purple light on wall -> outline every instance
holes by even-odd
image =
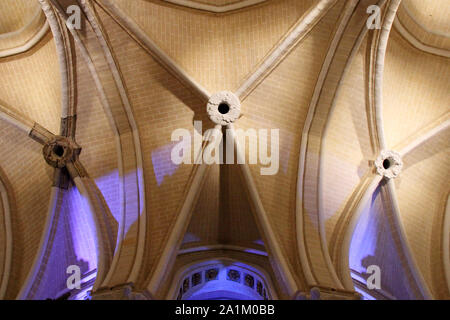
[[[171,158],[171,153],[175,143],[161,147],[153,151],[151,155],[152,159],[153,168],[155,176],[158,186],[162,184],[166,176],[172,176],[177,169],[179,165],[174,164]]]
[[[201,240],[198,236],[192,233],[188,232],[187,231],[184,237],[183,242],[184,243],[197,242]]]
[[[67,199],[71,208],[69,222],[70,232],[72,239],[74,253],[77,261],[82,261],[87,264],[88,268],[86,271],[92,270],[97,268],[97,256],[95,232],[95,224],[86,199],[82,196],[76,188],[71,188],[67,194]]]
[[[349,257],[349,262],[350,268],[360,273],[366,273],[366,266],[363,265],[363,261],[365,257],[373,256],[376,254],[377,238],[377,228],[376,224],[373,220],[374,215],[371,212],[372,206],[369,202],[364,209],[362,213],[359,221],[356,227],[351,241]]]
[[[119,185],[120,179],[118,170],[115,170],[105,175],[95,178],[95,182],[99,189],[102,193],[107,204],[110,209],[111,213],[114,217],[116,221],[120,221],[121,217],[120,204]]]

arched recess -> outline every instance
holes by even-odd
[[[427,1],[405,0],[401,3],[394,22],[394,26],[404,39],[408,41],[419,50],[439,56],[450,57],[450,29],[447,22],[448,18],[449,7],[444,4],[445,0]]]
[[[24,1],[9,0],[1,2],[0,9],[2,12],[2,20],[4,19],[8,21],[2,21],[3,26],[3,30],[0,30],[0,58],[6,57],[22,53],[27,51],[37,44],[47,33],[49,29],[49,25],[45,18],[45,16],[37,2],[30,4]],[[10,17],[6,19],[5,14]],[[19,21],[22,23],[17,23]]]
[[[276,291],[268,274],[263,270],[255,265],[229,258],[220,257],[213,259],[196,261],[182,268],[176,272],[166,299],[179,300],[268,300],[277,299]]]
[[[0,299],[4,299],[9,281],[10,275],[12,256],[12,245],[13,245],[11,220],[12,212],[14,209],[14,201],[11,188],[9,185],[3,172],[0,167],[0,240]]]

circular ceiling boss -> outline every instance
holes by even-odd
[[[376,170],[378,174],[388,179],[396,178],[400,174],[402,170],[403,164],[400,154],[394,151],[382,151],[378,157],[375,161]]]
[[[239,98],[233,93],[228,91],[222,91],[216,93],[211,96],[207,104],[207,112],[210,119],[215,123],[224,126],[234,122],[239,118],[240,114],[240,108],[241,106]]]
[[[43,154],[46,162],[51,166],[58,168],[62,168],[66,166],[67,162],[74,160],[81,152],[81,147],[73,141],[65,137],[60,136],[57,136],[46,143],[43,148]]]

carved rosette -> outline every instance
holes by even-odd
[[[386,150],[381,152],[377,159],[375,161],[375,165],[377,173],[387,179],[395,178],[402,172],[403,162],[400,155],[394,151]]]
[[[240,114],[240,108],[241,106],[239,98],[231,92],[227,91],[222,91],[212,95],[209,100],[207,106],[207,112],[210,118],[214,123],[225,126],[233,122],[239,118]]]
[[[65,137],[60,136],[56,136],[45,144],[43,148],[43,154],[46,162],[51,166],[57,168],[62,168],[66,166],[68,162],[75,160],[81,151],[81,147],[76,143],[72,140]]]

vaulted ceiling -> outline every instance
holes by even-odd
[[[342,297],[353,297],[372,264],[380,267],[382,287],[373,294],[380,298],[417,299],[450,298],[450,216],[448,203],[450,174],[450,26],[448,1],[390,0],[243,0],[239,1],[143,0],[3,0],[0,4],[0,266],[0,298],[35,299],[60,296],[66,289],[67,266],[79,264],[84,275],[95,274],[93,292],[132,282],[138,292],[144,291],[157,298],[167,298],[172,279],[188,262],[225,258],[240,260],[265,270],[276,286],[277,296],[285,299],[309,297],[311,288],[336,292]],[[195,134],[194,121],[202,121],[202,132],[218,126],[209,119],[206,108],[210,96],[221,91],[231,91],[241,101],[241,117],[221,130],[279,129],[279,171],[274,175],[261,175],[264,164],[174,164],[170,157],[175,142],[170,138],[176,129],[184,128]],[[65,27],[71,4],[81,8],[81,28]],[[368,29],[369,6],[380,6],[380,28]],[[249,159],[249,149],[236,149],[237,157]],[[213,141],[203,141],[202,151]]]

